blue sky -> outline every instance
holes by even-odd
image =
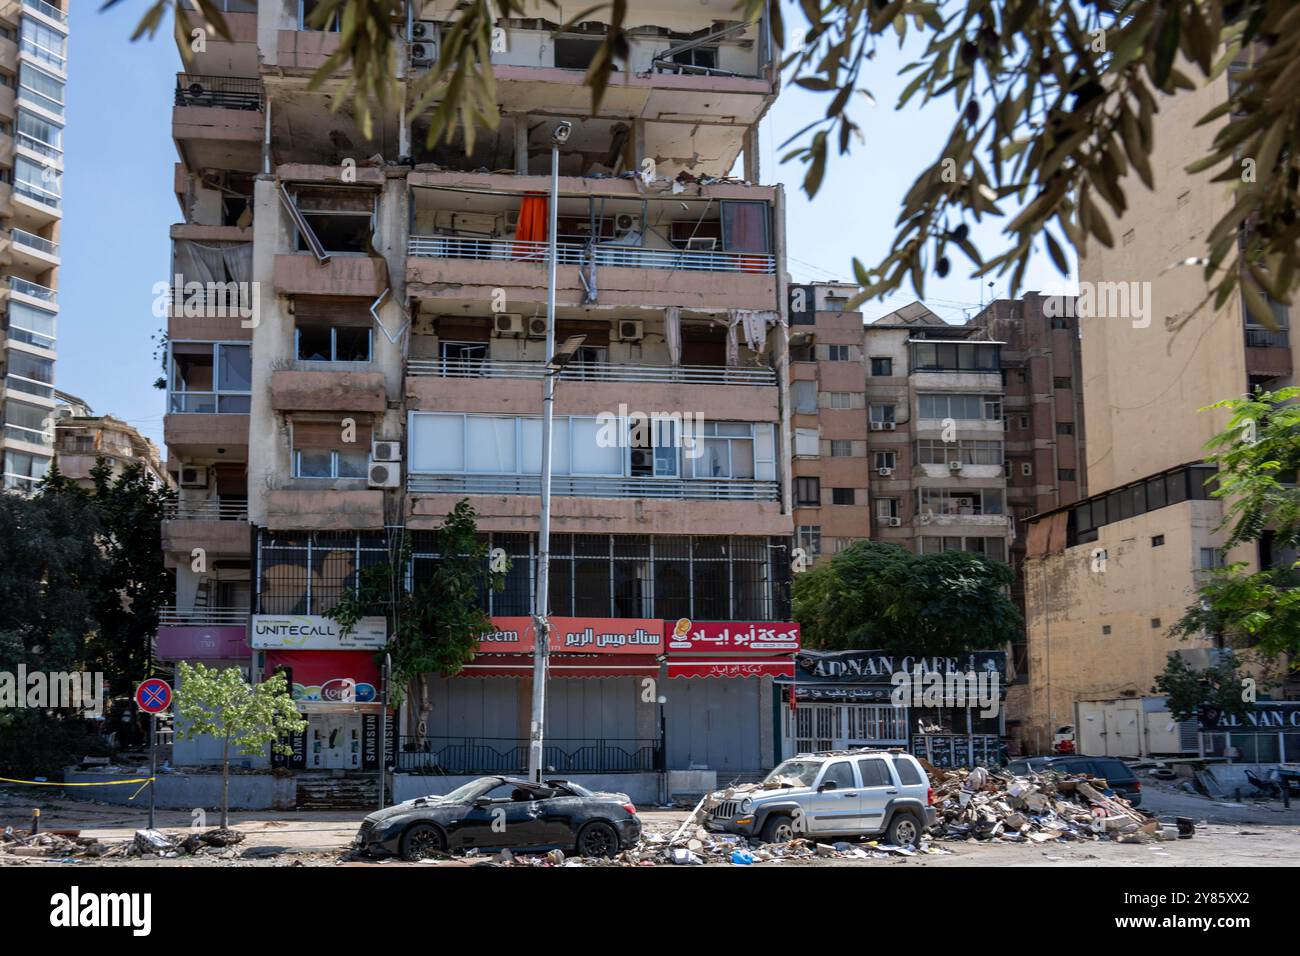
[[[99,2],[73,3],[71,12],[60,297],[58,387],[86,399],[98,412],[126,419],[161,446],[164,394],[152,386],[161,371],[153,358],[153,337],[163,323],[151,314],[153,283],[166,280],[169,264],[168,228],[180,215],[171,186],[177,153],[170,137],[170,111],[178,56],[165,29],[154,41],[128,41],[144,0],[129,0],[106,13],[98,13]],[[796,281],[848,278],[855,254],[870,266],[888,253],[899,203],[920,169],[932,161],[952,122],[949,102],[898,113],[892,108],[903,85],[894,74],[906,60],[890,43],[863,79],[879,105],[860,105],[855,115],[867,135],[848,158],[834,158],[819,196],[810,203],[801,191],[803,165],[778,163],[781,142],[824,110],[825,98],[788,86],[761,125],[763,180],[786,182],[788,205],[787,239],[790,269]],[[970,279],[960,257],[947,278],[927,277],[926,302],[947,321],[960,321],[984,300],[1006,294],[1006,281],[997,281],[991,294],[984,280]],[[1031,267],[1025,289],[1066,292],[1073,288],[1042,255]],[[915,299],[907,287],[890,301],[865,303],[862,310],[870,320]],[[974,236],[992,239],[992,231],[982,228]]]

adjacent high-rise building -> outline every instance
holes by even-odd
[[[163,537],[178,589],[158,641],[161,658],[227,661],[260,676],[284,670],[309,724],[287,765],[302,771],[368,770],[515,771],[527,740],[536,577],[550,213],[558,216],[557,341],[583,337],[557,379],[549,607],[553,622],[547,762],[567,772],[706,768],[727,779],[772,766],[780,715],[770,677],[792,672],[788,585],[792,562],[782,188],[760,185],[756,126],[778,93],[778,60],[766,25],[686,0],[630,10],[631,48],[595,117],[581,79],[606,29],[596,13],[571,34],[542,19],[500,22],[492,53],[501,123],[474,142],[428,143],[426,118],[407,116],[393,99],[367,139],[347,109],[329,110],[342,76],[313,91],[308,81],[337,42],[333,29],[312,29],[313,3],[227,3],[233,43],[212,37],[177,79],[173,118],[181,221],[171,228],[176,289],[168,322],[166,445],[181,494]],[[459,677],[430,675],[428,705],[387,729],[390,757],[378,754],[381,621],[343,637],[325,615],[366,566],[387,561],[404,540],[414,549],[410,577],[417,586],[437,564],[433,533],[462,498],[476,508],[480,535],[511,563],[504,590],[482,596],[500,631]],[[405,87],[431,67],[455,3],[413,3],[399,44],[400,82]],[[199,742],[176,746],[179,763],[210,758]],[[552,145],[558,146],[559,180],[551,182]],[[642,683],[661,679],[656,697]]]
[[[3,422],[3,489],[31,493],[52,461],[53,413],[59,404],[54,392],[60,251],[62,144],[68,45],[67,0],[9,0],[0,4],[0,270],[0,306],[4,314],[4,332],[0,347],[0,418]]]

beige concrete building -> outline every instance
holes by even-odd
[[[4,315],[4,333],[0,345],[0,418],[3,422],[3,488],[30,494],[52,461],[53,413],[58,405],[53,389],[58,315],[58,273],[60,265],[61,183],[63,167],[62,141],[67,63],[67,0],[8,0],[0,4],[0,271],[0,308]]]
[[[66,477],[87,489],[93,488],[91,471],[101,459],[105,461],[113,477],[119,477],[127,467],[138,464],[158,487],[170,487],[171,481],[157,448],[134,427],[112,416],[96,416],[81,403],[83,410],[74,410],[77,406],[70,404],[59,409],[70,413],[59,415],[55,425],[54,457],[57,468]]]
[[[1091,724],[1079,727],[1081,743],[1099,753],[1178,752],[1196,748],[1195,735],[1147,736],[1143,714],[1159,713],[1164,705],[1151,688],[1169,653],[1213,644],[1212,635],[1185,644],[1167,636],[1168,627],[1194,599],[1202,570],[1231,560],[1259,567],[1260,555],[1253,545],[1222,554],[1222,505],[1210,499],[1203,483],[1214,469],[1198,467],[1209,439],[1226,425],[1225,412],[1201,410],[1217,401],[1293,382],[1294,356],[1286,308],[1274,306],[1282,331],[1270,331],[1248,320],[1239,297],[1192,314],[1208,291],[1199,267],[1173,265],[1204,254],[1206,236],[1230,205],[1229,188],[1183,171],[1190,158],[1206,152],[1218,125],[1196,126],[1198,119],[1227,96],[1229,73],[1202,89],[1163,100],[1155,121],[1155,149],[1151,161],[1158,188],[1150,192],[1134,179],[1126,185],[1129,211],[1108,223],[1117,243],[1112,250],[1090,241],[1079,262],[1087,495],[1072,507],[1041,512],[1030,533],[1025,575],[1032,699],[1023,729],[1028,746],[1042,745],[1059,725]],[[1107,732],[1094,734],[1099,714]]]
[[[174,181],[182,218],[171,230],[176,289],[170,305],[166,445],[181,497],[162,533],[178,591],[159,639],[161,657],[226,659],[258,676],[285,668],[311,726],[289,766],[306,771],[375,767],[375,645],[341,644],[338,634],[298,651],[268,633],[288,618],[328,632],[324,616],[365,565],[383,561],[403,538],[414,544],[413,580],[418,586],[434,563],[432,530],[466,497],[478,513],[478,531],[513,560],[505,590],[483,598],[504,632],[532,612],[536,570],[552,132],[562,120],[573,125],[559,152],[557,338],[586,337],[557,386],[550,614],[606,627],[656,630],[663,621],[786,622],[792,519],[782,188],[760,184],[756,126],[779,90],[768,28],[686,0],[635,5],[631,51],[595,117],[581,79],[605,29],[596,15],[572,35],[543,20],[502,21],[493,59],[502,122],[468,153],[462,140],[429,146],[425,123],[392,106],[367,140],[347,110],[328,109],[341,78],[309,93],[311,75],[336,44],[334,30],[310,27],[311,3],[268,1],[226,5],[235,42],[212,40],[177,79],[172,127],[180,159]],[[631,770],[648,761],[733,775],[772,765],[772,682],[758,669],[728,680],[667,679],[666,708],[636,706],[635,675],[661,672],[653,656],[587,681],[572,668],[551,680],[550,736],[579,752],[586,737],[616,738]],[[502,662],[493,673],[437,681],[429,722],[392,728],[404,770],[458,761],[465,773],[490,769],[445,749],[468,736],[505,755],[528,736],[529,676]],[[455,3],[412,3],[399,50],[399,83],[404,87],[428,70]],[[325,688],[336,678],[356,683],[357,706],[334,707]],[[201,745],[177,751],[179,763],[210,759]],[[648,433],[634,431],[640,415],[657,417]]]

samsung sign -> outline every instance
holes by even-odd
[[[380,616],[361,618],[346,636],[342,634],[340,625],[332,619],[316,615],[253,615],[251,626],[251,647],[259,649],[348,650],[381,649],[387,642],[386,618]]]

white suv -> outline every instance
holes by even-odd
[[[775,768],[761,784],[715,792],[705,803],[707,829],[759,838],[766,842],[785,842],[798,837],[816,838],[884,835],[887,842],[902,845],[917,845],[925,831],[937,823],[928,777],[915,758],[899,749],[834,751],[798,755]]]

